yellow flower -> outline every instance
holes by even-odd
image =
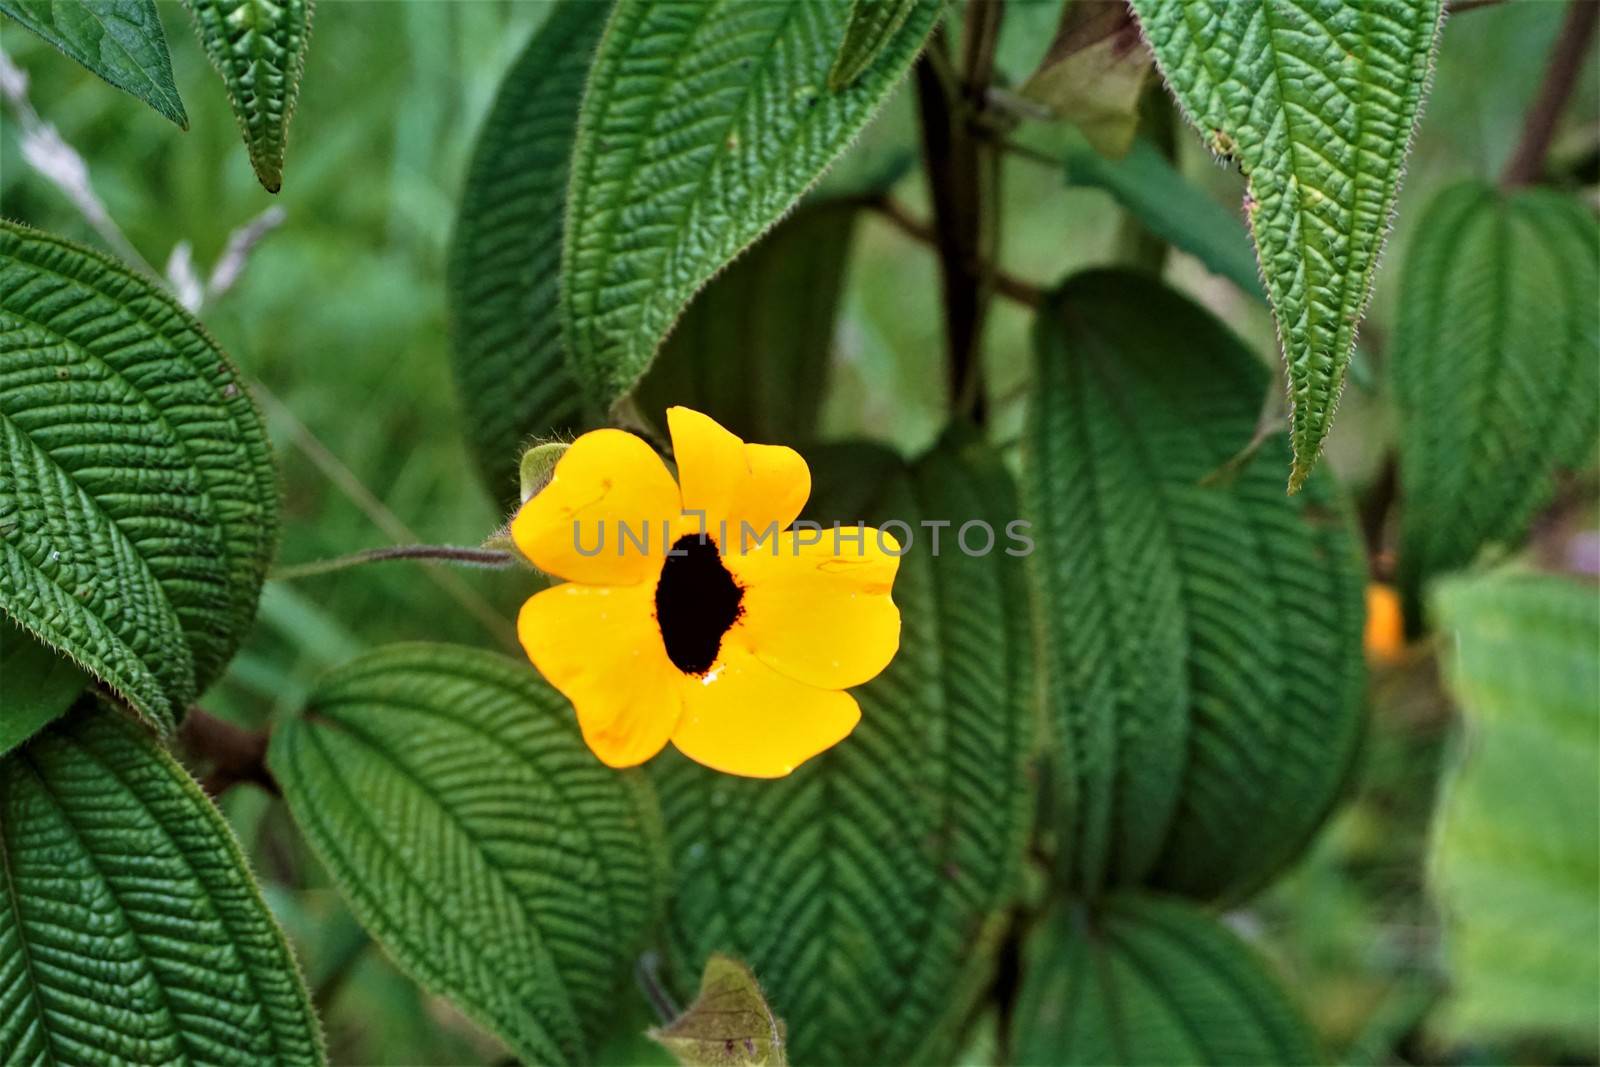
[[[518,616],[519,637],[535,667],[573,703],[585,741],[599,758],[615,768],[642,763],[671,742],[688,757],[722,772],[757,777],[779,777],[848,736],[860,718],[859,706],[847,690],[882,671],[898,649],[900,617],[890,595],[901,549],[891,536],[871,528],[789,529],[810,495],[810,472],[800,455],[787,447],[748,444],[703,414],[676,406],[667,412],[680,483],[643,439],[608,428],[583,434],[560,459],[549,483],[520,509],[510,528],[518,548],[541,570],[567,580],[530,598]]]

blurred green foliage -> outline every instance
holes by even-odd
[[[468,457],[447,361],[444,255],[470,147],[501,74],[549,9],[538,1],[366,3],[321,3],[279,196],[265,194],[253,175],[226,100],[179,5],[163,1],[174,72],[192,124],[187,135],[9,22],[0,21],[0,45],[28,76],[31,104],[87,160],[92,184],[134,246],[158,270],[184,241],[205,276],[235,230],[276,204],[286,220],[257,247],[239,284],[200,314],[223,348],[279,402],[265,405],[285,489],[280,564],[320,559],[394,541],[398,522],[425,542],[478,544],[504,521]],[[1373,687],[1373,725],[1355,797],[1300,866],[1235,923],[1283,965],[1333,1052],[1345,1062],[1532,1062],[1560,1056],[1559,1048],[1443,1046],[1425,1023],[1443,988],[1437,919],[1422,894],[1422,854],[1449,710],[1427,663],[1380,674]],[[315,675],[363,647],[423,637],[493,647],[510,642],[510,619],[538,580],[526,571],[445,574],[406,562],[268,585],[256,630],[205,706],[250,725],[299,705]],[[494,1043],[442,1001],[422,993],[374,951],[289,827],[282,806],[255,790],[232,790],[224,803],[298,949],[323,1008],[336,1061],[473,1063],[497,1056]],[[1445,183],[1496,174],[1516,138],[1563,5],[1527,2],[1479,9],[1450,18],[1363,343],[1379,355],[1395,315],[1396,270],[1422,208]],[[907,451],[929,445],[945,421],[944,377],[926,372],[941,351],[935,259],[884,220],[868,215],[858,227],[823,426],[829,437],[864,431]],[[1105,191],[1066,187],[1061,169],[1014,157],[1003,172],[1002,257],[1008,272],[1044,285],[1085,266],[1128,258],[1120,215]],[[14,113],[0,110],[0,205],[6,215],[100,248],[104,244],[72,205],[24,161]],[[987,330],[994,435],[1005,441],[1019,428],[1030,316],[1022,307],[996,302]],[[1327,459],[1359,491],[1393,438],[1382,403],[1359,386],[1348,390]],[[1182,253],[1170,253],[1168,276],[1222,317],[1266,358],[1274,352],[1271,322],[1261,304]],[[999,51],[1000,79],[1017,86],[1034,68],[1056,22],[1057,0],[1012,0]],[[1556,145],[1556,169],[1594,153],[1600,106],[1600,64],[1589,62]],[[1236,213],[1243,185],[1187,131],[1178,133],[1178,169]],[[1070,131],[1030,124],[1016,138],[1043,155],[1062,158]],[[903,87],[885,118],[913,141],[914,103]],[[912,172],[895,192],[923,218],[928,206],[920,172]],[[632,1040],[611,1051],[613,1062],[640,1062],[649,1045]],[[642,1001],[618,1010],[648,1021]]]

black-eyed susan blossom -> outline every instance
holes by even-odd
[[[518,616],[519,638],[536,668],[572,702],[588,747],[609,766],[630,766],[648,760],[670,741],[687,756],[718,771],[755,777],[779,777],[845,738],[860,720],[859,706],[846,690],[876,676],[897,651],[901,619],[890,595],[900,551],[892,536],[872,528],[790,529],[810,495],[810,470],[797,452],[786,447],[746,443],[703,414],[679,407],[667,411],[678,480],[642,438],[608,428],[583,434],[561,457],[548,484],[522,506],[510,528],[516,544],[535,566],[566,581],[531,597]]]

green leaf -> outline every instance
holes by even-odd
[[[186,0],[195,20],[200,39],[212,63],[224,82],[258,179],[269,192],[279,192],[288,127],[297,100],[310,31],[312,0]]]
[[[1111,897],[1093,910],[1061,903],[1025,943],[1022,982],[1012,1026],[1012,1060],[1019,1064],[1086,1065],[1148,1064],[1239,1065],[1301,1065],[1320,1061],[1312,1030],[1260,956],[1216,919],[1180,901],[1133,894]]]
[[[1442,584],[1436,599],[1441,626],[1451,637],[1446,676],[1464,714],[1465,735],[1443,785],[1432,840],[1430,884],[1447,920],[1445,946],[1452,984],[1444,1022],[1454,1034],[1477,1039],[1559,1035],[1586,1059],[1600,1049],[1600,872],[1600,598],[1592,584],[1548,576],[1497,575]]]
[[[1154,59],[1142,39],[1130,9],[1123,3],[1072,3],[1065,4],[1056,33],[1040,66],[1019,90],[1021,95],[1045,107],[1052,116],[1072,122],[1095,150],[1117,158],[1126,154],[1133,143],[1139,120],[1139,105]]]
[[[325,1061],[318,1023],[285,938],[264,903],[227,823],[186,773],[138,726],[114,711],[85,705],[0,762],[0,1063],[315,1064]]]
[[[779,781],[759,781],[720,775],[673,756],[652,763],[675,856],[678,889],[668,923],[668,959],[681,996],[688,994],[713,951],[736,954],[759,976],[775,1012],[788,1022],[792,1062],[945,1062],[955,1053],[960,1024],[992,974],[994,947],[1015,892],[1031,807],[1026,765],[1036,728],[1028,592],[1020,560],[1006,554],[1006,525],[1017,515],[1011,481],[996,456],[982,446],[949,442],[908,471],[894,455],[869,446],[839,447],[810,456],[817,487],[808,516],[820,522],[897,519],[910,524],[912,538],[893,589],[903,623],[899,653],[884,673],[858,690],[863,719],[850,737]],[[931,552],[923,519],[988,520],[999,538],[992,554],[971,558],[956,549],[956,528],[944,529],[937,559]]]
[[[0,10],[113,86],[136,96],[186,131],[189,123],[174,81],[165,36],[154,0],[0,0]]]
[[[27,633],[0,616],[0,677],[4,684],[0,691],[0,756],[4,756],[67,710],[88,684],[89,678],[69,661],[42,645]]]
[[[828,76],[828,89],[834,93],[847,88],[866,72],[891,43],[922,0],[851,0],[848,24]]]
[[[573,368],[594,402],[607,407],[633,388],[692,295],[783,215],[865,126],[916,57],[940,12],[937,0],[921,0],[871,66],[845,90],[829,92],[826,81],[849,12],[843,0],[748,3],[739,0],[620,0],[606,28],[586,90],[574,154],[561,273],[563,330]]]
[[[1036,326],[1035,393],[1023,442],[1025,512],[1034,524],[1038,550],[1029,557],[1042,609],[1061,869],[1068,884],[1085,893],[1148,881],[1192,896],[1234,898],[1247,894],[1298,853],[1339,792],[1359,741],[1363,689],[1364,564],[1347,506],[1328,475],[1311,479],[1300,496],[1285,497],[1274,466],[1288,451],[1280,435],[1264,440],[1257,455],[1224,484],[1201,483],[1251,443],[1270,376],[1242,342],[1200,307],[1145,274],[1098,270],[1074,277],[1048,299]]]
[[[163,729],[225,665],[251,621],[276,533],[277,478],[262,423],[238,373],[194,320],[150,281],[99,255],[43,233],[0,220],[0,611],[86,670]]]
[[[401,966],[432,991],[449,997],[531,1064],[582,1062],[613,1010],[614,998],[656,909],[665,878],[659,818],[648,783],[638,772],[619,773],[600,764],[585,748],[568,702],[538,679],[532,667],[491,653],[440,645],[393,645],[358,657],[323,677],[304,714],[279,727],[268,757],[297,823],[358,917]]]
[[[452,366],[466,415],[464,426],[487,485],[504,503],[516,499],[518,460],[529,437],[568,434],[588,427],[581,388],[569,371],[563,347],[557,297],[568,170],[585,78],[609,10],[607,3],[568,0],[556,7],[506,73],[477,142],[455,226],[447,278],[452,324]]]
[[[842,292],[857,208],[847,203],[824,203],[803,207],[760,240],[756,246],[697,295],[634,393],[642,412],[657,418],[669,406],[680,403],[712,416],[731,431],[749,440],[798,442],[814,438],[831,361],[837,311]]]
[[[787,1067],[785,1023],[774,1016],[753,973],[740,961],[715,953],[707,961],[696,1000],[670,1025],[650,1031],[650,1036],[672,1052],[685,1067]]]
[[[1249,183],[1245,204],[1288,369],[1293,457],[1290,491],[1297,491],[1316,462],[1332,420],[1399,188],[1405,158],[1429,76],[1444,8],[1443,0],[1276,0],[1267,4],[1226,0],[1131,0],[1166,81],[1190,120],[1219,154],[1237,159]]]
[[[1586,207],[1552,191],[1526,190],[1507,195],[1476,182],[1447,189],[1428,207],[1408,252],[1390,361],[1391,384],[1399,417],[1400,583],[1412,632],[1420,630],[1424,587],[1435,576],[1467,566],[1490,544],[1516,548],[1538,512],[1552,500],[1557,472],[1590,462],[1600,421],[1600,301],[1600,230]]]
[[[524,504],[540,492],[552,479],[555,468],[570,446],[562,442],[551,442],[533,446],[525,451],[519,463],[519,499]]]
[[[1264,300],[1256,261],[1242,222],[1192,183],[1184,179],[1156,147],[1143,138],[1134,139],[1125,157],[1115,160],[1102,156],[1083,137],[1070,137],[1064,158],[1068,185],[1104,189],[1159,238],[1199,259],[1209,270],[1228,279],[1246,293]]]

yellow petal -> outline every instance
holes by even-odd
[[[586,744],[604,762],[613,767],[635,766],[659,752],[679,722],[682,706],[681,675],[668,659],[654,619],[654,583],[613,587],[565,583],[540,592],[525,603],[518,617],[518,635],[530,659],[547,681],[573,703]]]
[[[668,408],[667,416],[682,489],[682,505],[684,512],[703,512],[708,532],[722,542],[722,523],[727,522],[726,545],[738,545],[744,522],[759,533],[775,523],[774,530],[783,530],[798,516],[810,494],[811,484],[808,466],[799,454],[788,447],[747,444],[706,415],[681,407]]]
[[[717,662],[704,677],[680,676],[685,710],[672,737],[673,744],[689,758],[721,772],[759,778],[782,777],[808,759],[844,739],[861,717],[857,703],[847,692],[810,687],[773,670],[740,647],[725,644]]]
[[[602,429],[583,434],[559,460],[549,483],[519,510],[510,529],[518,548],[541,570],[573,581],[599,585],[628,585],[654,579],[670,540],[662,525],[679,519],[679,496],[676,484],[660,458],[642,439],[620,430]],[[633,537],[624,536],[624,525]]]
[[[744,588],[743,615],[724,640],[739,643],[767,665],[796,680],[818,687],[841,689],[866,682],[884,669],[899,648],[900,614],[890,595],[898,564],[899,545],[891,535],[869,527],[845,527],[839,530],[794,530],[769,543],[725,558],[725,565]]]

